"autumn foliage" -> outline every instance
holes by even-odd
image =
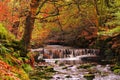
[[[103,56],[109,60],[118,61],[120,61],[120,40],[119,42],[120,36],[120,4],[120,0],[0,0],[0,51],[1,49],[0,56],[0,76],[3,80],[10,79],[18,80],[22,79],[25,80],[29,80],[28,76],[26,72],[30,71],[25,68],[30,68],[30,64],[33,68],[34,66],[34,55],[29,56],[29,60],[27,55],[31,48],[38,48],[45,45],[50,43],[66,45],[73,46],[79,48],[97,48],[101,50],[101,56]],[[50,58],[50,55],[45,54],[44,57],[46,57]],[[56,52],[56,56],[60,56],[58,52]],[[12,63],[16,66],[14,66],[9,63]],[[7,57],[3,56],[7,55]],[[109,58],[114,57],[111,59]],[[9,57],[8,55],[9,52]],[[25,76],[22,75],[24,74]]]
[[[11,66],[8,64],[0,60],[0,70],[1,74],[0,72],[0,78],[3,80],[7,80],[5,79],[9,80],[8,79],[16,80],[20,80],[20,78],[18,78],[15,72],[16,72],[15,67]]]

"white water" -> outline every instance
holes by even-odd
[[[97,57],[93,55],[88,55],[90,54],[86,55],[83,55],[75,57],[70,56],[69,58],[62,58],[50,59],[45,59],[44,58],[45,62],[54,63],[57,61],[70,61],[77,60],[81,61],[81,58],[88,57]]]
[[[73,55],[69,55],[69,57],[63,58],[46,59],[44,59],[46,62],[52,65],[53,65],[55,71],[57,71],[51,80],[87,80],[82,76],[85,76],[83,75],[88,73],[90,72],[86,69],[78,69],[77,67],[81,65],[79,64],[78,63],[74,65],[72,64],[68,65],[68,64],[63,65],[65,66],[59,66],[59,64],[55,64],[56,61],[58,61],[58,63],[61,62],[70,61],[70,62],[73,61],[81,61],[81,58],[86,57],[94,57],[93,55],[85,54],[87,55],[82,55],[74,57]],[[120,80],[120,75],[116,75],[111,72],[113,71],[110,71],[110,67],[107,65],[105,66],[99,65],[91,67],[98,72],[93,74],[95,74],[95,78],[92,80]],[[44,48],[47,49],[69,49],[67,48],[71,49],[71,47],[67,47],[58,45],[48,45]],[[31,51],[40,51],[44,49],[42,48],[38,48],[40,49],[34,49]]]
[[[54,65],[54,70],[56,70],[57,71],[51,80],[87,80],[83,77],[84,75],[85,74],[90,73],[86,70],[84,69],[80,69],[76,68],[80,65],[75,65],[69,66],[71,65],[60,66],[56,65],[55,67]],[[120,80],[120,75],[116,75],[112,73],[109,69],[106,69],[109,67],[105,66],[98,65],[96,66],[91,67],[101,72],[101,74],[99,73],[95,73],[95,78],[92,80]],[[69,76],[69,78],[66,77]],[[102,75],[105,74],[107,75]]]

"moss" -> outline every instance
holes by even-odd
[[[51,66],[42,66],[35,68],[33,72],[32,70],[30,73],[30,79],[33,80],[50,80],[51,79],[53,74],[54,74],[55,71],[54,70]]]

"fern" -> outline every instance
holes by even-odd
[[[10,51],[10,50],[1,44],[0,45],[0,54],[9,53]]]

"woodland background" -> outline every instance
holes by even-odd
[[[33,66],[34,62],[33,55],[29,50],[32,48],[38,48],[47,44],[59,44],[66,45],[79,48],[95,48],[100,49],[100,53],[101,59],[103,59],[111,62],[115,64],[119,65],[120,57],[120,0],[0,0],[0,63],[1,67],[0,72],[2,72],[2,74],[0,74],[0,78],[6,79],[25,80],[29,80],[29,78],[28,71],[34,69],[30,66]],[[9,74],[8,72],[9,69]]]

